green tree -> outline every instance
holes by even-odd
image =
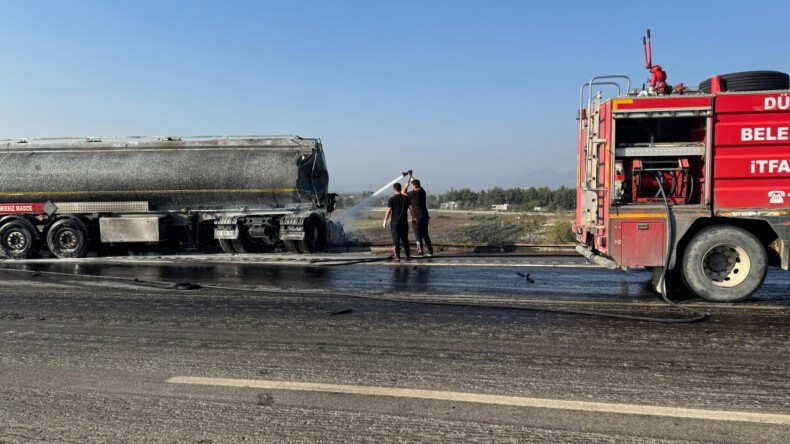
[[[512,188],[504,189],[500,187],[496,187],[476,192],[468,188],[456,189],[451,189],[445,193],[438,196],[436,205],[442,202],[457,201],[461,209],[490,209],[491,205],[507,203],[513,205],[513,208],[530,211],[535,207],[542,207],[553,210],[571,210],[575,208],[576,194],[575,188],[563,187],[551,191],[548,187]]]
[[[550,244],[557,244],[575,242],[575,236],[572,230],[572,224],[568,221],[557,221],[554,225],[550,226],[546,232],[545,237],[546,242]]]

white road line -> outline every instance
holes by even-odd
[[[373,262],[366,264],[372,266],[412,266],[416,265],[434,267],[446,266],[461,267],[486,267],[490,268],[501,267],[541,268],[594,268],[604,270],[606,269],[598,265],[582,263],[576,264],[559,264],[555,265],[542,263],[498,263],[494,264],[478,263],[473,263],[469,262],[465,263],[458,262],[454,263],[446,262],[427,262],[419,260],[414,260],[407,262],[402,262],[398,263],[392,262]]]
[[[493,302],[527,305],[535,304],[556,305],[603,306],[609,306],[623,308],[637,308],[654,307],[665,308],[669,306],[663,302],[610,302],[597,300],[593,301],[585,301],[558,299],[539,299],[531,297],[523,298],[501,298],[494,295],[472,294],[457,295],[437,293],[425,294],[415,293],[413,297],[385,296],[388,300],[395,300],[407,302],[423,301],[436,302],[488,303]],[[788,307],[780,306],[764,306],[741,304],[737,303],[726,305],[722,303],[713,303],[701,302],[690,304],[683,304],[684,307],[699,309],[722,309],[774,311],[789,311]]]
[[[165,381],[169,383],[218,386],[297,391],[339,393],[348,394],[436,400],[551,409],[655,416],[724,421],[760,423],[790,425],[790,415],[747,412],[696,409],[640,405],[561,400],[440,391],[349,385],[291,382],[285,381],[234,379],[179,376]]]

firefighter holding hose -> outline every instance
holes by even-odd
[[[392,186],[393,194],[388,201],[387,208],[385,214],[383,225],[385,229],[389,220],[393,243],[393,261],[400,262],[401,255],[400,252],[402,245],[407,261],[411,259],[410,252],[410,247],[408,237],[408,217],[412,210],[410,203],[409,198],[403,194],[401,183],[396,183]]]
[[[409,174],[409,179],[402,193],[410,199],[411,205],[412,217],[412,225],[418,248],[417,255],[433,256],[433,249],[428,230],[429,220],[430,219],[427,207],[427,192],[422,188],[419,180],[414,178],[410,169]],[[411,185],[413,191],[408,191]]]

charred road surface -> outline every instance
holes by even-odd
[[[710,313],[706,322],[686,324],[655,323],[558,312],[583,310],[676,319],[692,315],[664,304],[648,290],[648,272],[613,272],[593,267],[576,257],[448,256],[397,264],[376,261],[366,254],[308,256],[266,255],[102,258],[0,262],[0,442],[226,442],[230,441],[415,442],[786,442],[790,432],[790,274],[772,271],[762,290],[745,303],[715,305],[689,299],[681,305]]]

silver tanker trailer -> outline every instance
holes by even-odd
[[[167,243],[187,248],[196,248],[216,240],[226,253],[239,253],[286,249],[292,252],[313,252],[323,248],[331,234],[342,230],[327,219],[334,207],[334,194],[328,193],[328,172],[320,140],[288,136],[281,137],[237,136],[239,137],[38,139],[0,141],[0,256],[17,259],[33,257],[44,245],[56,256],[63,258],[83,257],[97,244],[148,243]]]

